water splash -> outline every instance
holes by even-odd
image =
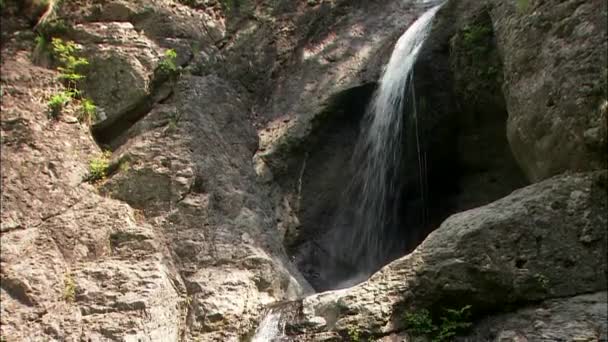
[[[400,241],[393,241],[391,230],[398,229],[398,213],[402,146],[404,126],[403,118],[405,109],[409,110],[417,133],[417,115],[413,101],[413,71],[416,60],[432,26],[432,21],[441,5],[437,5],[428,10],[410,26],[398,41],[380,80],[379,84],[365,115],[363,128],[352,158],[355,174],[347,192],[346,201],[350,203],[348,211],[342,212],[339,224],[348,225],[350,229],[339,229],[339,234],[334,239],[336,257],[342,265],[347,265],[357,270],[352,278],[362,279],[367,277],[391,257],[390,253],[399,247]],[[424,174],[424,162],[419,153],[419,174]],[[419,137],[415,136],[419,149],[420,145]]]
[[[256,330],[251,342],[271,342],[283,336],[284,334],[284,327],[285,323],[282,317],[282,310],[276,310],[271,308],[267,313]]]

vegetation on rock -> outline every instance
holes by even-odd
[[[76,285],[74,280],[72,276],[68,274],[68,275],[65,276],[64,281],[63,299],[68,302],[73,302],[75,301],[76,291]]]
[[[112,155],[111,151],[106,151],[94,158],[89,162],[89,172],[88,181],[93,182],[104,179],[108,174],[109,169],[110,165],[110,159]]]
[[[451,341],[456,336],[465,333],[473,325],[470,321],[471,312],[470,311],[471,306],[467,305],[459,309],[446,309],[444,315],[439,318],[439,322],[434,321],[429,311],[424,309],[411,313],[406,313],[404,319],[407,329],[416,336],[429,336],[433,342],[440,342]]]
[[[176,63],[177,54],[175,50],[171,49],[169,49],[165,51],[163,59],[162,58],[159,64],[159,66],[160,70],[168,74],[176,74],[179,68]]]

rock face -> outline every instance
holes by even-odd
[[[557,299],[545,301],[541,305],[526,307],[511,313],[494,316],[483,320],[476,325],[473,334],[462,338],[462,340],[483,341],[489,340],[508,341],[566,340],[573,341],[602,341],[608,339],[607,314],[607,305],[608,299],[606,291],[590,294],[586,294],[565,299]]]
[[[486,318],[477,323],[470,335],[455,338],[456,341],[466,342],[485,341],[506,341],[510,342],[527,341],[602,341],[606,339],[608,334],[607,319],[608,300],[606,292],[597,292],[592,294],[585,294],[564,299],[556,299],[544,301],[536,305],[528,306],[510,313],[497,315]],[[393,333],[377,340],[381,342],[400,342],[413,340],[417,338],[404,333]]]
[[[158,107],[119,139],[126,141],[114,152],[128,160],[129,169],[117,174],[102,185],[101,192],[141,210],[162,230],[172,256],[179,261],[179,268],[189,303],[187,317],[187,338],[209,340],[235,340],[253,327],[248,317],[257,318],[262,306],[280,299],[294,299],[304,294],[308,289],[305,282],[289,264],[276,231],[275,221],[266,188],[258,184],[250,160],[257,146],[254,127],[242,124],[248,122],[242,101],[226,82],[216,77],[183,76],[175,89],[175,97]]]
[[[517,6],[515,1],[496,1],[491,10],[492,20],[504,66],[504,91],[509,114],[507,133],[514,155],[530,180],[537,181],[568,170],[589,170],[606,168],[607,152],[606,117],[605,102],[608,96],[607,75],[607,13],[605,1],[557,1],[531,2],[526,6]]]
[[[350,326],[373,335],[383,335],[403,327],[403,314],[425,306],[437,311],[442,307],[461,307],[470,304],[477,314],[486,313],[508,305],[605,290],[607,285],[605,275],[607,269],[606,250],[607,237],[606,224],[608,173],[596,173],[559,176],[527,187],[488,205],[451,216],[412,253],[390,264],[374,275],[366,282],[351,289],[312,296],[304,299],[302,312],[305,322],[300,326],[320,326],[320,330],[347,331]]]
[[[77,340],[176,341],[180,340],[237,341],[251,332],[267,304],[286,299],[295,299],[311,291],[308,284],[289,263],[281,243],[268,185],[258,184],[251,159],[258,145],[256,131],[248,116],[246,99],[233,90],[231,85],[217,76],[183,76],[176,85],[169,80],[160,86],[166,90],[162,103],[154,99],[137,118],[129,113],[140,101],[154,98],[151,78],[164,48],[179,47],[170,30],[146,31],[138,12],[179,14],[185,7],[172,8],[163,2],[156,2],[148,9],[116,2],[104,4],[111,10],[102,19],[95,15],[95,6],[81,8],[94,22],[83,22],[66,36],[79,42],[94,69],[88,71],[83,93],[96,101],[117,130],[101,137],[113,151],[107,178],[92,185],[86,182],[90,160],[102,153],[87,128],[76,121],[77,105],[68,105],[57,121],[48,117],[45,103],[59,86],[57,72],[34,66],[28,56],[34,45],[34,37],[16,15],[10,27],[22,30],[3,32],[2,56],[15,56],[2,63],[2,220],[1,335],[10,340]],[[193,40],[199,38],[197,31],[183,33],[189,27],[180,21],[174,29]],[[118,76],[107,83],[102,78],[115,72]]]
[[[19,6],[37,1],[2,1],[1,52],[2,209],[0,271],[0,339],[10,341],[241,341],[250,338],[268,305],[288,300],[287,339],[307,341],[352,339],[348,331],[385,340],[408,338],[403,313],[471,305],[476,321],[468,340],[606,339],[606,192],[608,184],[606,169],[606,4],[598,0],[536,1],[517,7],[514,1],[450,1],[441,12],[415,71],[420,113],[424,115],[424,152],[428,154],[430,201],[422,204],[416,169],[405,171],[403,217],[418,220],[425,203],[433,217],[402,233],[417,244],[452,213],[414,252],[387,265],[369,280],[353,288],[313,295],[309,280],[325,260],[318,242],[333,218],[352,170],[347,168],[365,107],[396,40],[431,1],[315,1],[119,0],[62,2],[41,34],[52,32],[65,40],[74,40],[90,63],[81,85],[82,95],[97,103],[99,118],[92,126],[78,123],[79,99],[66,106],[58,119],[49,118],[47,101],[63,88],[49,62],[46,69],[32,61],[41,47],[30,25],[36,15],[19,11]],[[106,178],[90,183],[91,161],[105,150],[111,152]],[[175,70],[169,76],[158,71],[168,49],[176,50]],[[404,159],[411,161],[411,145],[405,145]]]

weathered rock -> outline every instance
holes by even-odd
[[[375,334],[384,334],[401,327],[403,312],[422,307],[432,308],[472,306],[476,314],[499,309],[509,305],[604,290],[606,286],[606,223],[608,174],[604,172],[597,173],[565,175],[523,188],[504,198],[488,205],[451,216],[412,253],[388,265],[364,283],[350,289],[320,294],[304,299],[303,315],[306,321],[323,319],[326,324],[322,330],[346,331],[350,326]]]
[[[527,306],[510,313],[495,315],[476,322],[470,335],[455,338],[456,341],[465,342],[487,341],[508,342],[551,341],[602,341],[607,339],[607,305],[608,299],[605,291],[591,294],[585,294],[573,297],[548,300],[536,305]],[[423,336],[411,336],[406,332],[391,334],[379,339],[380,342],[402,342],[429,341]]]
[[[82,182],[87,173],[87,163],[99,150],[85,127],[49,119],[44,102],[56,87],[56,73],[32,65],[27,51],[10,42],[3,46],[2,55],[9,53],[13,58],[2,63],[2,200],[1,265],[0,288],[2,325],[0,334],[8,339],[19,341],[46,340],[71,340],[81,337],[96,340],[121,336],[129,339],[139,334],[142,340],[176,338],[181,327],[180,316],[180,283],[158,237],[151,226],[137,220],[132,209],[124,204],[99,196],[93,186]],[[65,114],[74,109],[68,107]]]
[[[509,115],[507,133],[510,144],[516,159],[530,180],[537,181],[568,170],[578,171],[606,168],[608,141],[606,131],[607,114],[599,109],[608,98],[607,21],[606,2],[596,0],[583,2],[574,0],[564,1],[527,2],[527,6],[517,6],[517,1],[492,1],[491,15],[504,67],[504,91]]]
[[[462,338],[463,341],[489,341],[512,342],[540,341],[544,340],[557,341],[602,341],[608,339],[607,312],[608,299],[606,291],[590,294],[586,294],[569,298],[549,300],[537,305],[526,307],[510,313],[489,317],[476,324],[471,335]]]
[[[83,87],[85,94],[90,97],[99,108],[100,117],[97,126],[107,126],[119,120],[129,112],[144,104],[147,98],[151,96],[154,71],[162,57],[160,47],[135,30],[134,26],[128,22],[103,22],[99,23],[87,23],[78,25],[74,28],[77,41],[89,47],[84,52],[89,62]]]
[[[256,133],[248,121],[244,103],[224,80],[211,76],[203,77],[191,76],[182,79],[177,86],[174,97],[164,105],[160,106],[138,123],[121,139],[125,143],[116,151],[128,160],[129,169],[118,173],[103,185],[103,192],[142,210],[164,233],[168,241],[168,245],[179,265],[179,271],[184,280],[189,298],[186,337],[195,339],[233,341],[252,330],[263,306],[278,300],[296,298],[309,291],[306,283],[290,265],[281,246],[281,240],[277,235],[273,209],[268,203],[265,185],[257,184],[251,157],[257,148]]]
[[[280,9],[281,16],[269,25],[253,25],[251,34],[241,35],[230,48],[242,54],[234,56],[229,53],[227,59],[228,75],[242,80],[242,84],[259,98],[264,100],[255,111],[267,125],[260,135],[260,155],[276,175],[297,173],[291,168],[303,158],[302,152],[310,149],[309,140],[327,119],[327,109],[334,105],[338,96],[348,90],[376,82],[396,40],[427,6],[397,1],[381,2],[324,2],[312,6],[302,3],[285,3]],[[299,16],[287,16],[294,11]]]
[[[122,126],[108,138],[114,153],[109,176],[94,186],[85,183],[89,159],[100,152],[87,129],[68,120],[52,121],[47,117],[44,102],[58,85],[55,72],[34,67],[28,57],[34,39],[25,44],[18,36],[1,48],[13,58],[2,62],[3,107],[2,114],[2,279],[2,336],[23,340],[41,339],[73,340],[81,338],[94,340],[171,341],[196,339],[206,341],[236,341],[253,329],[265,304],[289,298],[294,299],[309,291],[309,287],[289,262],[282,247],[267,186],[257,182],[251,159],[257,147],[256,131],[248,120],[246,103],[226,82],[216,77],[186,77],[176,88],[175,95],[162,104],[156,103],[148,115],[131,128],[133,117],[114,116],[113,120]],[[124,67],[137,77],[119,78],[118,89],[102,83],[91,92],[101,107],[113,108],[117,114],[137,100],[134,95],[110,100],[108,88],[125,95],[134,89],[145,89],[157,57],[157,45],[127,23],[111,22],[83,23],[70,33],[70,37],[83,44],[85,52],[98,51],[91,59],[95,69],[88,81],[93,83],[116,68]],[[107,63],[111,56],[118,58],[122,63]],[[75,109],[67,106],[65,116]]]

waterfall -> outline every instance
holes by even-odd
[[[301,310],[301,301],[286,301],[273,304],[272,306],[268,308],[262,320],[258,326],[250,342],[272,342],[289,341],[285,334],[287,323],[296,320]]]
[[[437,5],[428,10],[410,26],[397,42],[391,57],[382,75],[365,115],[361,133],[353,154],[352,163],[355,174],[346,192],[345,202],[349,206],[341,213],[338,225],[342,225],[333,239],[335,257],[340,265],[332,265],[339,272],[343,272],[344,265],[355,271],[345,286],[366,278],[391,257],[390,253],[399,247],[400,241],[393,241],[390,232],[398,229],[398,214],[401,162],[404,128],[404,124],[411,124],[416,136],[411,138],[416,141],[419,158],[419,170],[422,180],[425,173],[425,163],[420,151],[420,140],[418,134],[418,120],[414,101],[413,76],[414,65],[425,40],[432,26],[432,21],[441,5]],[[404,112],[408,113],[408,121],[404,122]]]
[[[284,332],[284,323],[282,319],[282,312],[279,310],[275,310],[271,308],[267,313],[256,330],[251,342],[271,342],[276,339],[282,336]]]
[[[385,233],[386,227],[394,226],[398,202],[395,197],[399,184],[404,109],[410,108],[416,134],[417,150],[420,157],[420,141],[418,135],[417,116],[415,103],[407,103],[408,98],[414,99],[412,79],[414,65],[424,42],[431,28],[432,21],[441,4],[427,11],[411,25],[398,41],[365,114],[363,130],[353,153],[352,164],[356,172],[346,192],[345,201],[348,205],[348,211],[343,211],[338,220],[348,222],[347,229],[337,229],[330,240],[334,245],[333,257],[326,266],[336,273],[344,273],[344,267],[356,270],[347,280],[334,274],[334,278],[343,282],[335,288],[351,286],[367,278],[387,257],[393,243]],[[285,325],[295,310],[294,302],[287,302],[269,309],[257,329],[251,342],[265,342],[280,341],[285,335]],[[424,173],[424,160],[419,157],[420,175]],[[419,0],[418,3],[426,4],[437,0]]]

